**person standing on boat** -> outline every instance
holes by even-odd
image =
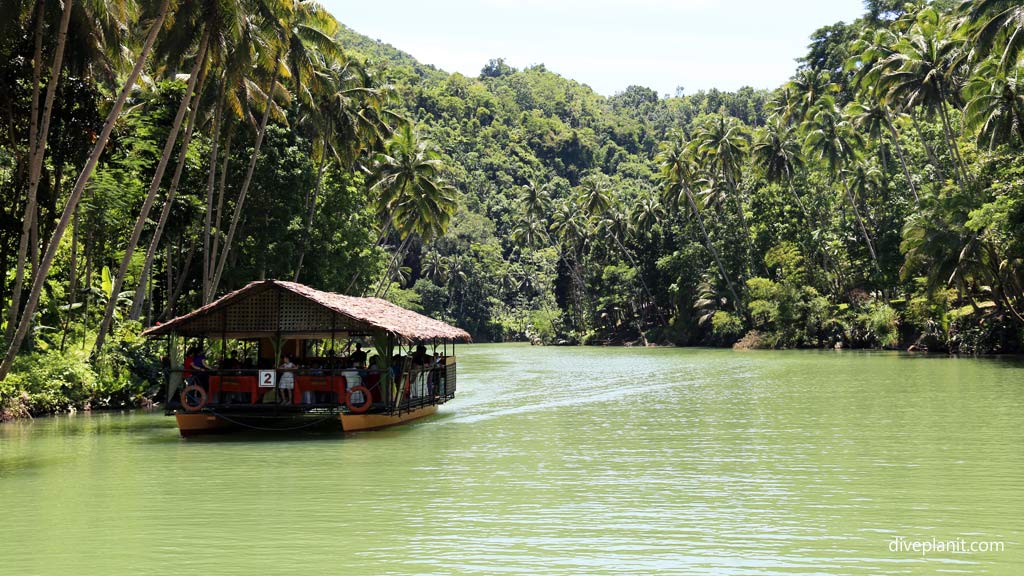
[[[412,361],[415,366],[421,367],[428,365],[431,357],[429,356],[425,345],[419,343],[412,357]]]
[[[351,360],[355,368],[365,368],[367,359],[367,354],[362,348],[362,343],[356,343],[355,347],[355,351],[351,356]]]
[[[292,404],[292,391],[294,388],[294,370],[298,367],[290,361],[292,360],[286,354],[283,358],[283,362],[279,368],[284,371],[281,375],[279,381],[279,387],[281,391],[281,404]]]

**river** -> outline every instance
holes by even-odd
[[[171,419],[157,413],[73,415],[0,425],[0,575],[333,574],[341,575],[428,574],[1024,574],[1024,364],[1013,360],[935,358],[884,352],[827,351],[759,352],[695,349],[537,348],[520,345],[459,346],[459,394],[434,417],[400,428],[348,435],[309,433],[292,436],[236,436],[182,440]],[[961,542],[965,551],[930,550],[950,543]]]

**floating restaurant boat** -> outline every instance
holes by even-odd
[[[236,429],[293,430],[322,425],[340,425],[344,431],[368,430],[400,424],[436,413],[438,406],[452,399],[456,391],[455,342],[469,342],[468,332],[377,298],[363,298],[325,292],[292,282],[269,280],[254,282],[188,314],[147,329],[142,335],[167,339],[165,363],[167,414],[175,416],[182,436]],[[216,350],[218,361],[206,359],[204,350]],[[370,352],[359,350],[365,344]]]

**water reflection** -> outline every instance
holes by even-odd
[[[396,429],[356,434],[238,435],[198,441],[178,439],[173,421],[158,414],[85,415],[0,426],[0,557],[13,574],[209,573],[478,574],[808,574],[1024,573],[1024,368],[1017,362],[916,357],[891,353],[809,352],[737,353],[719,350],[556,349],[521,346],[460,346],[459,396],[433,417]],[[894,537],[995,539],[1006,543],[1003,553],[914,555],[889,552],[888,542]]]

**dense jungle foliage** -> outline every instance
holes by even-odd
[[[84,406],[118,406],[136,402],[154,382],[155,350],[138,336],[140,328],[187,311],[258,278],[293,279],[326,290],[384,297],[468,329],[478,341],[518,339],[544,343],[651,343],[761,347],[902,347],[956,353],[1019,352],[1024,322],[1024,6],[1007,0],[900,2],[869,0],[863,18],[818,29],[789,82],[773,90],[705,91],[662,95],[638,85],[607,98],[540,65],[518,70],[495,58],[475,78],[446,73],[341,25],[314,2],[286,0],[120,0],[106,3],[44,0],[2,0],[0,124],[0,297],[7,354],[0,369],[0,418]]]

